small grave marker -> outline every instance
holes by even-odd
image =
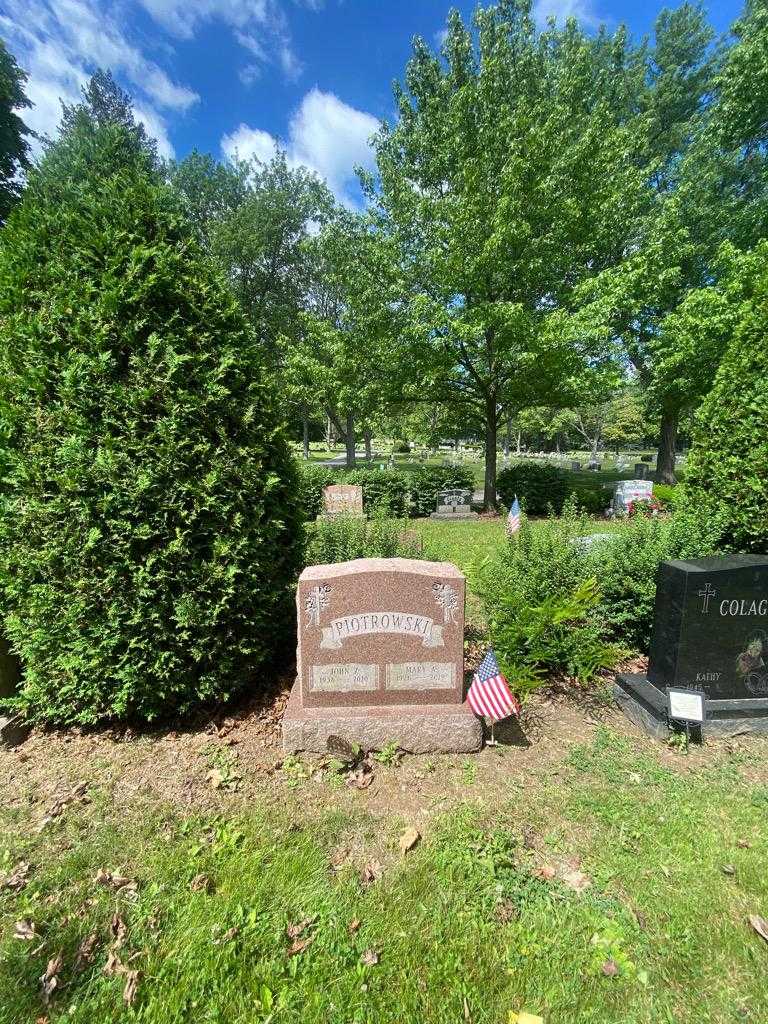
[[[323,491],[323,515],[327,517],[342,514],[363,515],[363,491],[361,485],[343,484],[326,486]]]
[[[479,518],[477,514],[471,510],[472,491],[464,489],[455,488],[442,491],[438,493],[436,512],[431,514],[431,518],[444,521],[452,520],[456,521],[463,520],[475,520]]]

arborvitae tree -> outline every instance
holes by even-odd
[[[25,667],[23,686],[16,703],[35,720],[87,723],[127,716],[150,719],[225,697],[250,684],[292,624],[291,589],[298,563],[299,532],[292,461],[282,432],[275,381],[263,368],[254,335],[229,288],[202,253],[171,192],[158,182],[130,126],[83,115],[70,124],[46,155],[0,240],[0,428],[6,441],[6,481],[0,509],[0,567],[6,630]]]
[[[20,173],[29,166],[29,138],[32,134],[16,111],[31,105],[24,91],[27,76],[0,40],[0,224],[4,223],[13,205],[17,200],[21,191]]]
[[[714,386],[697,413],[694,440],[686,473],[686,490],[689,505],[704,518],[716,521],[723,547],[762,554],[768,551],[768,380],[765,373],[768,362],[768,242],[761,242],[753,251],[740,258],[732,280],[703,294],[699,307],[703,328],[714,322],[732,331],[731,339],[716,376]]]

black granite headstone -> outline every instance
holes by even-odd
[[[709,699],[743,699],[768,696],[768,558],[764,556],[734,555],[662,563],[659,572],[648,677],[657,687],[680,686],[702,688]]]

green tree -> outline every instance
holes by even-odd
[[[507,410],[550,402],[574,387],[588,354],[594,355],[598,335],[578,332],[571,317],[577,284],[620,256],[620,235],[625,218],[632,215],[639,178],[633,161],[634,143],[617,92],[616,66],[625,64],[625,33],[588,37],[570,20],[565,28],[537,31],[528,3],[506,0],[476,13],[476,37],[452,11],[440,60],[417,38],[402,87],[396,87],[397,121],[383,126],[375,141],[378,175],[366,183],[381,229],[394,244],[403,278],[403,326],[391,365],[407,370],[423,393],[464,409],[467,417],[483,424],[485,448],[485,503],[494,507],[498,428]]]
[[[33,134],[20,117],[18,111],[31,105],[24,91],[27,76],[0,39],[0,224],[4,223],[12,207],[18,199],[21,192],[21,175],[29,166],[29,141]]]
[[[723,545],[736,550],[764,553],[768,544],[768,429],[768,376],[768,241],[762,241],[752,252],[733,259],[729,275],[698,298],[696,309],[705,324],[712,314],[717,326],[713,328],[731,337],[715,378],[713,388],[698,410],[691,452],[686,474],[686,489],[688,501],[701,517],[717,523]]]
[[[172,193],[149,171],[147,154],[129,125],[78,115],[67,120],[60,140],[50,146],[0,239],[0,426],[8,442],[5,487],[0,512],[0,565],[6,629],[26,668],[18,705],[34,719],[84,723],[129,716],[147,719],[191,709],[201,701],[223,699],[246,685],[275,650],[292,618],[291,591],[298,562],[300,529],[291,458],[280,425],[277,389],[249,325],[227,285],[198,245]]]
[[[166,169],[169,182],[179,195],[186,213],[201,243],[210,248],[212,232],[245,201],[249,193],[250,163],[238,160],[221,163],[209,155],[194,150],[180,162],[171,162]]]

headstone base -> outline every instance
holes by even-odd
[[[478,520],[479,516],[477,513],[471,511],[467,512],[453,513],[434,512],[429,515],[431,519],[442,521],[463,521]]]
[[[388,742],[396,742],[403,750],[413,753],[461,753],[477,751],[482,747],[482,725],[467,704],[416,706],[405,705],[305,708],[301,698],[300,685],[298,680],[294,685],[282,721],[283,747],[286,752],[308,751],[326,753],[329,736],[337,736],[366,750],[381,750]]]
[[[649,735],[659,739],[666,739],[670,732],[666,717],[667,699],[665,691],[656,686],[644,675],[617,675],[613,695],[619,707],[630,720]],[[723,738],[752,734],[768,734],[768,699],[764,698],[748,699],[706,700],[706,717],[702,731],[704,736]]]

